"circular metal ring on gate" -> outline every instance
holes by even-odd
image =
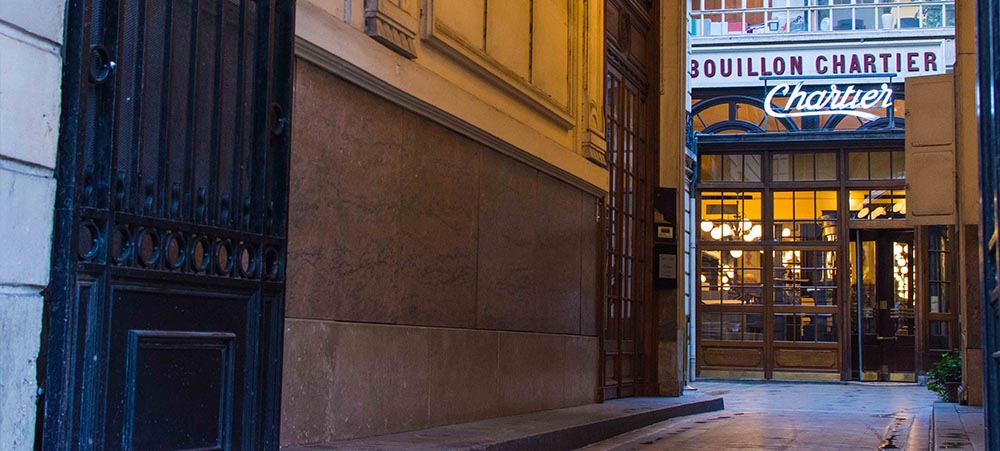
[[[142,228],[136,238],[136,245],[138,261],[143,267],[154,267],[158,261],[161,254],[160,243],[160,237],[155,229]]]
[[[132,240],[132,235],[127,225],[120,225],[111,232],[109,247],[109,252],[112,262],[116,264],[124,264],[130,257],[133,249]]]
[[[184,238],[182,234],[178,232],[171,232],[166,237],[164,245],[165,257],[166,255],[165,263],[168,268],[175,270],[183,267],[186,260],[186,255],[185,251],[186,247]]]
[[[191,268],[196,272],[204,272],[208,269],[211,262],[211,254],[212,248],[209,240],[205,237],[199,237],[191,242],[189,251],[191,260]]]
[[[99,252],[101,242],[100,229],[95,222],[91,220],[87,220],[80,224],[78,234],[78,249],[79,259],[87,261],[92,260]]]
[[[112,60],[110,55],[104,47],[99,45],[91,46],[90,53],[90,63],[89,78],[92,83],[101,84],[107,81],[116,68],[116,63]]]
[[[221,275],[229,275],[232,271],[234,265],[233,246],[229,240],[218,240],[214,246],[213,253],[215,256],[215,270]]]
[[[250,244],[243,242],[239,244],[238,251],[238,263],[237,267],[240,277],[245,278],[253,278],[256,270],[257,262],[257,257],[254,247]]]

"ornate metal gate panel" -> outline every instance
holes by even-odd
[[[980,111],[980,191],[982,211],[980,236],[983,244],[982,260],[983,302],[982,308],[983,328],[984,406],[986,411],[987,449],[1000,449],[1000,366],[1000,234],[998,230],[998,203],[1000,199],[1000,135],[1000,117],[997,112],[1000,102],[1000,94],[995,77],[1000,71],[1000,29],[1000,5],[991,0],[979,0],[977,17]]]
[[[87,0],[69,3],[53,271],[47,299],[48,331],[43,449],[50,450],[216,449],[277,449],[286,234],[290,98],[294,0]]]

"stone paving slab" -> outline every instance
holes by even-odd
[[[930,429],[932,405],[938,396],[924,387],[911,384],[792,383],[781,381],[699,381],[690,383],[702,394],[725,397],[725,410],[673,419],[588,446],[581,451],[875,451],[883,449],[898,451],[928,451],[931,443]]]
[[[954,403],[935,402],[933,409],[933,450],[965,450],[986,451],[983,411],[982,407],[964,406]]]
[[[613,400],[600,404],[594,404],[480,421],[370,438],[283,448],[284,451],[505,451],[568,451],[668,419],[724,409],[722,398],[703,394],[687,394],[679,398],[642,397]]]

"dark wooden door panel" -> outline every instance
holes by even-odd
[[[607,293],[604,309],[603,349],[605,354],[604,398],[632,396],[643,379],[645,345],[651,342],[643,335],[651,318],[649,307],[652,285],[649,256],[651,249],[652,182],[656,149],[653,131],[656,125],[655,103],[647,103],[655,58],[645,40],[655,39],[651,17],[655,17],[653,2],[636,3],[630,0],[608,0],[606,22],[606,134],[608,146],[607,158],[610,180],[610,191],[606,208],[607,242]]]
[[[286,232],[293,0],[86,0],[69,7],[56,236],[49,300],[49,336],[43,448],[54,450],[198,450],[277,449]]]

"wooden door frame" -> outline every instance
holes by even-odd
[[[646,3],[651,10],[648,19],[649,41],[656,44],[645,46],[649,54],[645,80],[647,115],[644,126],[647,130],[646,152],[643,170],[646,181],[643,193],[639,196],[635,208],[645,216],[646,226],[642,237],[637,238],[634,247],[643,256],[645,265],[636,279],[637,292],[643,297],[641,312],[632,332],[635,336],[634,358],[635,362],[632,396],[655,395],[659,390],[657,382],[657,350],[656,329],[658,308],[653,283],[653,263],[651,259],[653,248],[653,195],[658,183],[659,149],[659,94],[657,90],[659,75],[660,0],[603,0],[613,1],[628,9],[639,11],[646,7],[641,4]],[[605,331],[607,327],[607,310],[611,287],[606,281],[608,277],[608,251],[611,247],[608,242],[609,209],[604,201],[602,208],[602,242],[603,269],[601,273],[605,279],[603,295],[600,301],[599,341],[600,371],[598,392],[600,400],[609,399],[610,388],[604,383],[607,372],[607,346],[605,342]],[[631,78],[625,72],[633,72],[642,68],[626,54],[622,54],[613,59],[620,65],[616,70],[623,73],[623,80]],[[607,81],[609,69],[612,65],[610,53],[618,48],[610,43],[608,29],[613,25],[606,22],[604,30],[605,42],[605,61],[604,80]],[[620,396],[621,380],[614,390]],[[620,330],[618,340],[620,349],[621,338]],[[621,373],[616,370],[616,379]],[[609,118],[611,112],[604,112]]]

